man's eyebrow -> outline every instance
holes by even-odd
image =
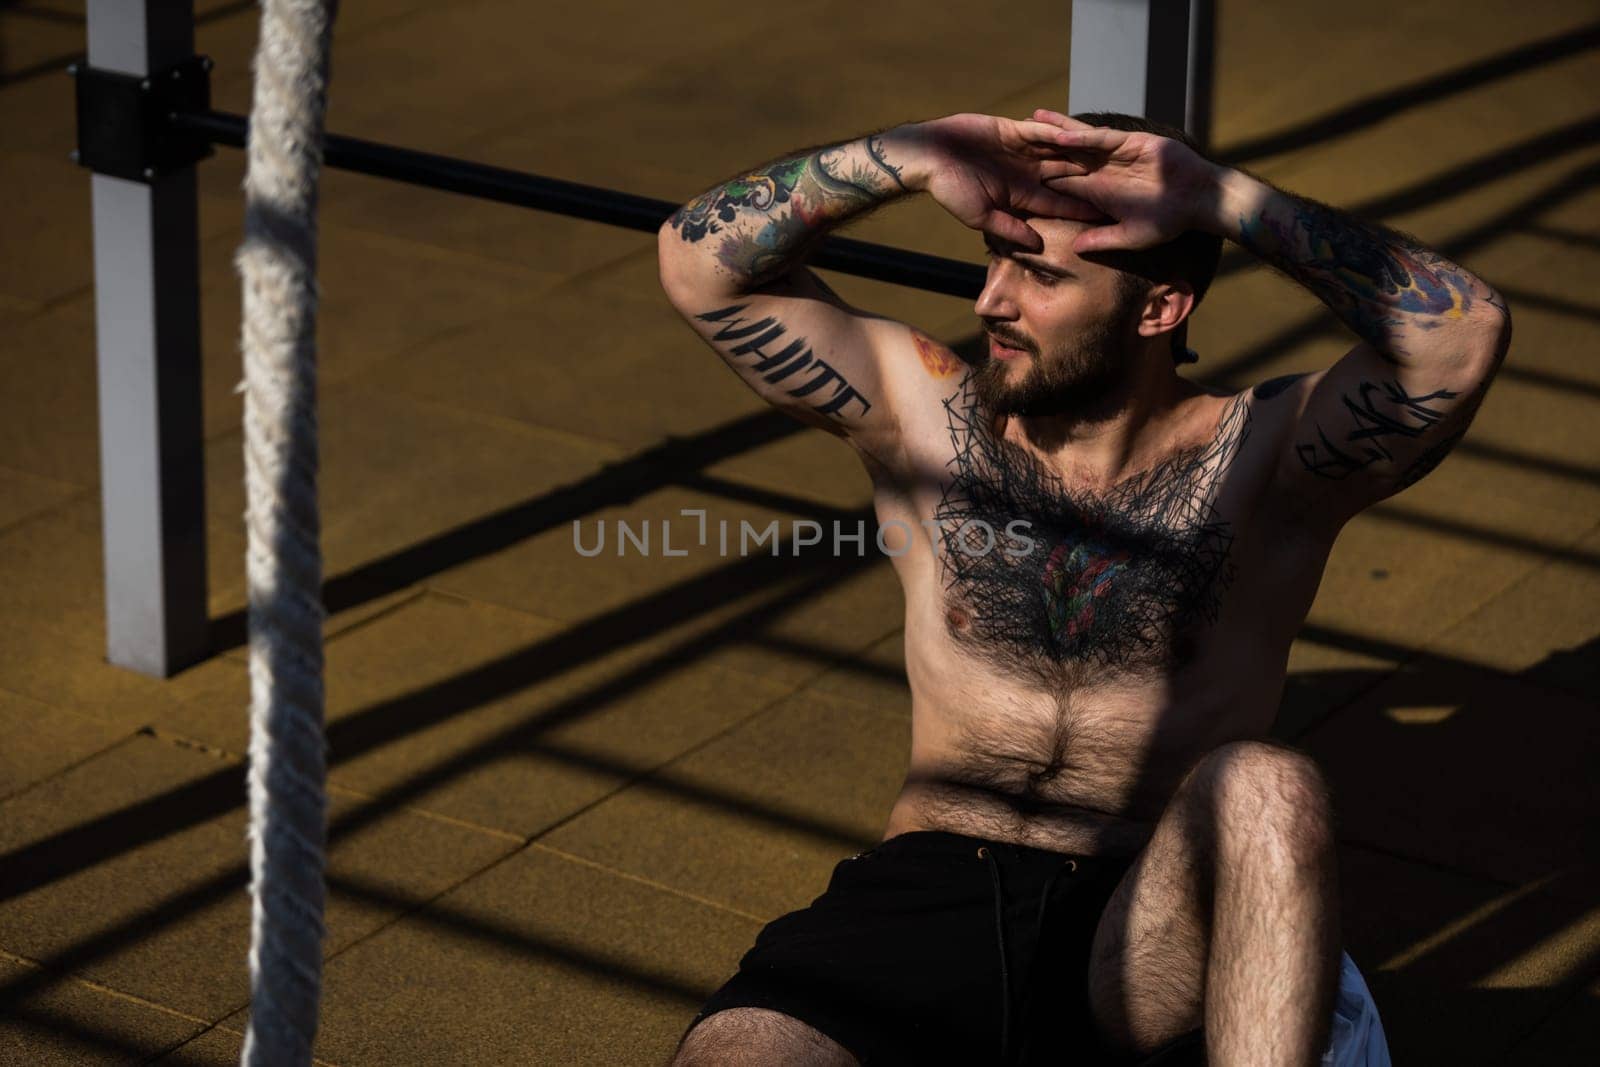
[[[1065,277],[1075,277],[1075,273],[1068,269],[1049,262],[1036,255],[1027,253],[1013,253],[1012,257],[1030,267],[1043,273]]]
[[[1053,264],[1036,254],[1022,251],[1016,246],[1008,243],[1004,252],[986,233],[983,244],[990,250],[1018,261],[1031,268],[1047,274],[1066,277],[1076,277],[1075,273],[1067,268]]]

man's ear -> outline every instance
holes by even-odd
[[[1178,281],[1171,283],[1158,283],[1152,286],[1146,296],[1138,326],[1139,334],[1146,337],[1154,337],[1171,332],[1187,319],[1195,304],[1194,290],[1187,282]]]

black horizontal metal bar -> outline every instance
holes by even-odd
[[[680,206],[675,203],[393,146],[330,133],[324,140],[324,166],[652,233]],[[826,238],[808,260],[811,266],[974,300],[984,287],[985,269],[975,264],[839,237]],[[174,128],[200,135],[212,143],[244,148],[248,133],[247,117],[215,111],[176,114],[169,118]]]

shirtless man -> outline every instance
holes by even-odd
[[[744,380],[774,406],[845,439],[871,474],[877,515],[906,594],[905,655],[913,701],[910,770],[878,848],[839,863],[823,897],[772,923],[684,1035],[674,1064],[811,1064],[1088,1062],[1147,1054],[1201,1028],[1210,1062],[1223,1065],[1316,1064],[1327,1040],[1341,954],[1331,811],[1319,772],[1307,757],[1265,740],[1281,699],[1288,653],[1343,522],[1426,475],[1463,435],[1510,343],[1508,307],[1487,283],[1408,236],[1363,222],[1202,158],[1179,132],[1124,115],[1038,112],[1026,121],[962,113],[787,156],[711,190],[680,209],[659,231],[661,283],[674,306]],[[887,202],[920,191],[984,236],[991,262],[975,310],[988,336],[987,356],[970,365],[913,327],[850,307],[803,265],[817,238]],[[1330,368],[1226,394],[1180,377],[1182,327],[1210,282],[1226,238],[1317,294],[1361,340]]]

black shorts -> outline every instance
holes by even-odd
[[[865,1064],[1001,1064],[1118,1062],[1098,1040],[1087,1000],[1088,959],[1098,920],[1133,857],[1077,857],[941,831],[913,831],[836,865],[826,891],[804,909],[782,916],[764,927],[736,974],[711,997],[688,1028],[717,1011],[735,1007],[765,1007],[799,1019],[839,1043]]]

